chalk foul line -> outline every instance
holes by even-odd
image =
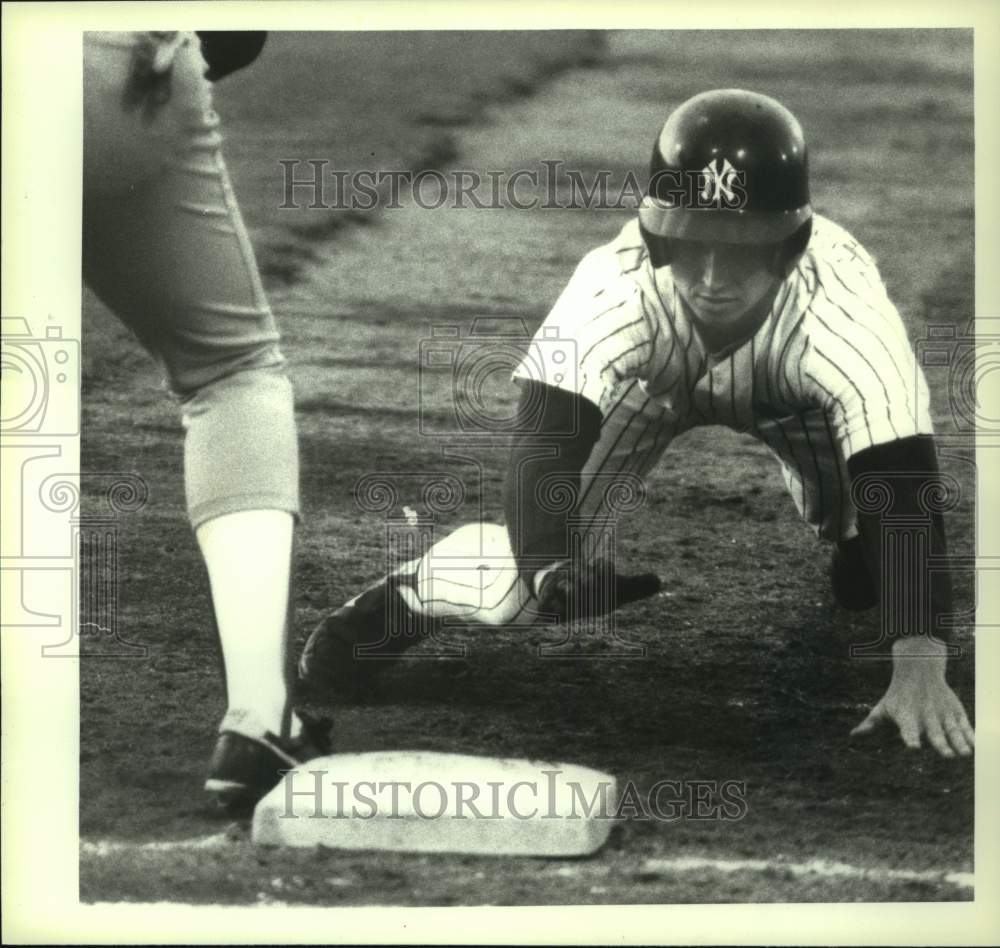
[[[814,859],[804,862],[793,862],[780,859],[742,859],[736,860],[689,856],[670,858],[647,859],[639,872],[667,877],[685,872],[712,871],[721,873],[748,872],[754,873],[781,872],[797,877],[816,877],[896,882],[917,881],[951,885],[963,889],[974,889],[974,873],[950,870],[913,870],[878,867],[865,867],[822,859]],[[81,840],[81,856],[101,858],[129,853],[162,853],[219,849],[234,844],[234,837],[224,832],[207,836],[178,840],[138,842],[103,840]]]
[[[815,876],[824,878],[865,879],[876,881],[923,881],[949,884],[961,888],[974,888],[974,873],[948,870],[912,870],[875,867],[865,867],[819,859],[802,862],[756,859],[730,860],[696,857],[679,857],[674,859],[649,859],[643,865],[641,872],[666,876],[684,872],[711,870],[723,873],[744,872],[785,872],[797,877]]]

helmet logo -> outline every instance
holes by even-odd
[[[727,207],[732,207],[734,202],[739,202],[738,196],[732,186],[741,184],[741,175],[734,168],[728,160],[718,158],[705,166],[700,173],[700,178],[704,182],[700,192],[700,196],[704,202],[712,204],[718,207],[725,203]]]

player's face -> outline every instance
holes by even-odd
[[[681,240],[673,243],[671,267],[675,286],[701,322],[714,329],[722,329],[735,324],[752,308],[763,300],[775,286],[776,278],[771,268],[779,249],[776,245],[754,245],[711,243]]]

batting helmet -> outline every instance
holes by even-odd
[[[785,243],[785,262],[805,249],[811,230],[812,211],[809,196],[807,151],[801,127],[793,114],[773,98],[747,91],[728,89],[704,92],[686,101],[671,114],[656,141],[650,165],[650,182],[639,211],[640,226],[658,266],[669,262],[669,238],[730,243]]]

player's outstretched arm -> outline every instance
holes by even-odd
[[[559,494],[579,496],[581,472],[600,434],[601,414],[597,406],[581,396],[535,381],[523,381],[518,407],[519,429],[512,441],[504,485],[504,510],[512,550],[524,579],[529,582],[535,573],[567,557],[566,504],[554,505],[546,501],[547,492],[538,490],[540,485],[558,482]]]
[[[974,733],[961,701],[946,681],[947,646],[940,637],[944,627],[938,619],[951,611],[950,581],[945,575],[943,583],[933,584],[928,629],[893,628],[897,637],[892,644],[892,676],[887,691],[862,722],[851,731],[852,736],[865,736],[884,726],[896,726],[905,745],[918,750],[924,738],[943,757],[970,756],[974,747]],[[888,489],[894,514],[921,514],[919,495],[939,479],[936,451],[931,436],[916,436],[869,448],[848,459],[848,467],[852,480],[866,475],[875,477]],[[859,526],[869,570],[874,577],[882,575],[881,515],[859,513]],[[932,513],[932,547],[944,553],[945,537],[941,514]],[[904,613],[914,617],[925,606],[916,600]],[[922,590],[915,584],[907,593],[914,597],[922,596]]]
[[[559,481],[560,491],[579,497],[582,470],[600,434],[601,416],[599,409],[584,397],[533,381],[523,382],[519,410],[524,424],[512,444],[504,492],[505,514],[511,545],[520,573],[537,600],[537,611],[557,623],[604,614],[612,609],[656,594],[662,585],[656,574],[620,574],[609,561],[578,563],[569,559],[566,504],[547,505],[544,492],[536,489],[553,477]]]

